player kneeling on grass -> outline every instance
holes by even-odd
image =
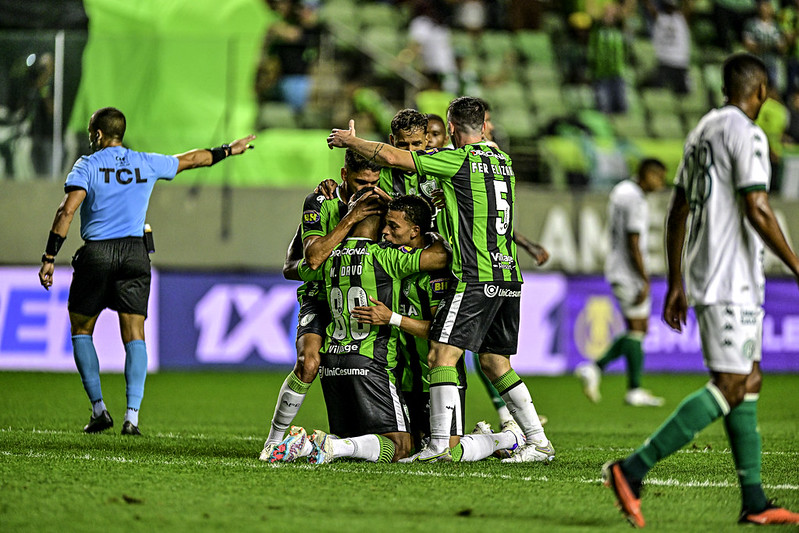
[[[398,329],[390,326],[379,326],[361,323],[352,314],[354,308],[368,304],[370,294],[394,307],[398,304],[402,278],[421,271],[432,271],[446,268],[450,254],[440,241],[424,249],[396,248],[378,242],[384,217],[372,215],[355,225],[350,236],[337,246],[318,270],[303,269],[304,278],[322,277],[332,321],[328,327],[321,355],[320,375],[328,416],[330,431],[334,436],[318,430],[309,437],[303,428],[293,426],[288,436],[271,452],[270,461],[292,461],[305,456],[313,463],[324,463],[340,457],[357,458],[375,462],[391,462],[407,456],[411,448],[407,410],[398,390],[401,374],[397,362]],[[373,195],[375,203],[383,200],[370,189],[364,189],[354,195],[351,201],[356,201],[363,195]]]
[[[420,443],[430,436],[429,411],[430,402],[428,353],[429,349],[428,335],[431,322],[439,302],[446,292],[452,277],[447,270],[432,272],[422,272],[408,276],[402,280],[397,314],[380,301],[370,297],[371,305],[354,308],[352,314],[359,322],[383,327],[392,326],[399,329],[399,363],[403,368],[402,391],[404,399],[409,408],[411,432],[416,450],[421,449]],[[383,234],[386,241],[396,246],[404,246],[416,249],[424,248],[431,241],[431,209],[426,200],[418,196],[409,195],[399,197],[389,204]],[[478,433],[461,438],[457,428],[464,427],[464,410],[460,410],[460,425],[453,419],[450,432],[451,459],[455,461],[476,461],[487,457],[498,450],[514,449],[524,444],[524,436],[517,424],[512,421],[501,433],[493,434],[486,423],[478,424]],[[458,373],[458,390],[463,406],[465,401],[466,375],[462,357],[456,366]]]

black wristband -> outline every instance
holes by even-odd
[[[212,161],[211,165],[213,165],[224,159],[228,156],[228,151],[223,144],[223,146],[208,149],[211,153],[212,157]]]
[[[46,253],[42,255],[41,262],[46,263],[53,263],[55,262],[55,258],[53,257],[48,257],[49,254]]]
[[[49,235],[46,247],[45,252],[48,255],[56,256],[58,253],[62,245],[66,239],[66,237],[63,237],[52,231],[51,231]]]

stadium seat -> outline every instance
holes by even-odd
[[[355,4],[349,0],[332,0],[322,4],[320,8],[319,15],[321,21],[330,25],[336,26],[351,27],[353,19],[355,18]]]
[[[527,82],[531,85],[539,85],[539,84],[556,86],[560,86],[560,73],[554,65],[540,64],[529,64],[524,70],[524,76]]]
[[[634,69],[640,79],[653,72],[657,64],[657,60],[653,43],[649,38],[636,38],[633,43],[633,54],[635,58]]]
[[[640,92],[642,102],[644,106],[650,113],[654,113],[665,110],[675,111],[677,108],[677,99],[674,94],[670,89],[662,88],[643,88]]]
[[[568,106],[574,109],[591,109],[595,107],[595,99],[593,89],[587,85],[578,84],[576,85],[564,85],[561,90],[563,98]]]
[[[478,41],[474,36],[465,31],[453,29],[451,32],[451,42],[457,56],[458,55],[470,59],[478,56]]]
[[[540,114],[547,114],[551,111],[565,112],[566,108],[566,104],[563,97],[563,91],[559,85],[546,85],[542,84],[540,85],[530,86],[526,93],[528,100]]]
[[[363,30],[371,28],[383,28],[388,27],[396,30],[403,26],[406,22],[404,13],[398,9],[387,3],[369,2],[359,3],[355,12],[355,16]]]
[[[497,118],[493,120],[505,131],[507,135],[513,138],[529,138],[534,134],[536,125],[532,116],[528,111],[510,108],[504,110],[500,110],[497,114]]]
[[[260,105],[259,114],[259,125],[263,128],[292,128],[296,127],[296,118],[292,109],[289,105],[283,102],[266,102]]]
[[[499,108],[525,110],[529,107],[526,92],[522,85],[516,82],[508,82],[494,87],[483,87],[483,96],[489,103],[493,107]]]
[[[723,85],[722,74],[722,65],[717,63],[707,63],[702,69],[704,85],[712,99],[711,103],[713,106],[717,106],[721,104],[721,98],[722,94],[721,90]]]
[[[522,30],[516,33],[515,40],[516,48],[522,56],[530,63],[551,65],[554,64],[555,57],[549,35],[542,31],[526,30]]]
[[[485,31],[480,38],[480,48],[485,56],[496,56],[503,57],[509,53],[513,48],[513,41],[510,33],[506,31]]]
[[[365,27],[362,33],[362,38],[364,43],[390,55],[395,56],[405,48],[406,42],[405,34],[392,27]]]
[[[686,133],[680,116],[672,109],[666,109],[651,113],[649,116],[649,130],[654,137],[665,139],[682,139]]]
[[[625,114],[616,114],[610,116],[610,120],[613,125],[615,132],[618,137],[629,138],[646,137],[648,133],[647,130],[647,123],[645,115],[641,111],[636,111],[631,109]]]

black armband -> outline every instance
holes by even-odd
[[[211,166],[231,155],[231,150],[229,145],[225,144],[218,147],[208,149],[211,153],[212,157],[212,161]]]
[[[52,231],[51,231],[49,235],[47,243],[45,252],[47,255],[56,256],[60,249],[66,238]]]

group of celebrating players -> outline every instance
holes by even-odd
[[[282,385],[261,460],[273,462],[305,458],[312,463],[325,463],[344,456],[378,462],[476,461],[501,452],[505,462],[552,461],[556,452],[545,434],[527,387],[510,366],[509,357],[516,352],[522,277],[517,263],[513,229],[515,182],[511,159],[486,137],[486,110],[483,100],[464,96],[450,103],[447,120],[453,148],[443,149],[444,135],[427,135],[442,129],[443,119],[406,108],[393,118],[389,145],[356,138],[353,121],[348,130],[333,130],[328,140],[329,147],[347,148],[341,185],[326,181],[305,199],[301,224],[289,248],[283,274],[305,282],[298,291],[300,306],[297,336],[297,364]],[[501,431],[493,433],[489,425],[480,422],[473,433],[463,436],[466,379],[463,351],[479,354],[479,365],[507,407]],[[316,429],[310,436],[303,427],[290,427],[317,373],[321,380],[331,433]],[[546,251],[524,241],[540,262],[546,259]]]
[[[396,114],[389,145],[357,138],[352,120],[347,130],[334,129],[327,140],[329,148],[347,148],[340,185],[327,181],[305,199],[301,224],[288,250],[284,274],[301,281],[296,366],[283,383],[261,459],[270,462],[304,459],[316,464],[347,457],[379,462],[475,461],[499,452],[507,462],[551,462],[556,456],[526,386],[509,364],[518,342],[522,277],[516,258],[517,243],[543,263],[547,251],[521,237],[514,227],[515,177],[510,157],[487,138],[486,106],[479,98],[461,97],[450,102],[445,123],[408,109]],[[603,483],[613,490],[617,505],[633,526],[645,526],[640,497],[645,477],[658,462],[688,444],[698,432],[722,417],[741,488],[742,507],[739,523],[799,524],[799,515],[768,501],[761,482],[761,440],[758,423],[765,285],[763,266],[764,242],[799,280],[799,259],[791,249],[768,202],[770,174],[768,139],[754,121],[767,97],[767,72],[761,60],[746,54],[734,54],[724,63],[723,74],[727,106],[708,112],[687,139],[666,222],[668,285],[662,318],[680,332],[690,304],[695,310],[710,382],[684,399],[667,420],[628,457],[607,463],[602,470]],[[125,371],[127,408],[121,434],[136,437],[148,361],[144,332],[151,275],[144,221],[152,189],[159,179],[170,180],[184,170],[209,166],[252,149],[252,135],[215,148],[197,149],[173,156],[137,152],[122,146],[127,120],[117,108],[101,108],[90,117],[88,131],[93,154],[79,158],[68,176],[41,262],[38,279],[46,290],[53,285],[55,259],[80,208],[82,247],[75,253],[68,305],[75,362],[93,411],[85,433],[98,433],[114,427],[101,391],[99,363],[92,336],[100,312],[107,307],[118,312],[126,357]],[[464,436],[464,394],[466,385],[463,356],[466,349],[478,355],[478,369],[490,383],[504,422],[496,434],[484,422]],[[331,432],[291,426],[317,373],[321,378]],[[453,147],[445,150],[427,138],[445,126]],[[645,279],[637,299],[644,301],[649,289]]]

